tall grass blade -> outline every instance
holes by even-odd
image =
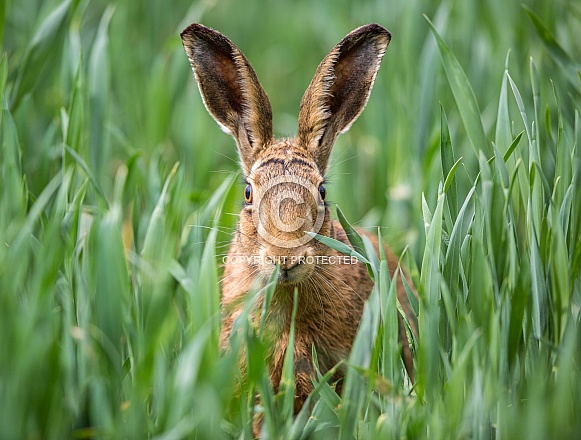
[[[70,15],[72,10],[71,6],[75,4],[69,0],[64,0],[51,12],[41,24],[37,30],[25,52],[23,61],[21,62],[18,76],[12,92],[11,108],[13,112],[18,108],[23,97],[33,89],[37,82],[37,77],[44,69],[50,59],[54,49],[60,46],[60,42],[63,37],[67,19]]]
[[[541,18],[527,5],[522,4],[522,7],[529,18],[542,42],[548,50],[550,55],[556,60],[562,68],[563,73],[572,86],[577,87],[578,85],[578,80],[575,74],[581,72],[581,64],[575,62],[571,56],[564,50],[550,30],[543,22]]]
[[[90,56],[88,78],[88,91],[90,107],[90,138],[89,143],[91,163],[98,181],[102,182],[111,154],[107,133],[106,122],[108,115],[109,102],[110,64],[108,54],[109,43],[108,38],[108,28],[115,9],[113,5],[109,5],[102,16]]]
[[[438,347],[428,342],[438,335],[440,315],[438,304],[440,297],[440,264],[442,233],[443,207],[446,199],[445,194],[440,194],[433,217],[424,219],[427,229],[426,247],[423,256],[421,270],[421,278],[419,322],[420,343],[418,356],[419,364],[417,379],[417,391],[420,398],[432,402],[436,395],[435,390],[437,390],[440,382],[440,364]]]
[[[347,235],[347,237],[352,246],[355,251],[364,256],[366,256],[363,241],[360,235],[351,225],[345,217],[343,213],[337,204],[337,215],[340,222]]]
[[[452,223],[455,221],[458,213],[457,186],[454,176],[458,164],[455,159],[449,132],[447,117],[442,105],[440,103],[441,121],[440,147],[442,166],[443,178],[445,182],[443,191],[447,193],[447,203]]]
[[[483,150],[487,156],[491,156],[491,149],[485,134],[481,119],[480,113],[474,92],[463,69],[456,58],[437,31],[428,17],[424,15],[437,41],[440,54],[448,82],[451,88],[469,139],[475,152],[478,156],[478,151]]]
[[[367,264],[370,264],[370,261],[360,253],[354,250],[347,245],[337,240],[308,231],[306,233],[319,241],[329,247],[338,251],[339,252],[349,256],[354,257],[358,260]]]

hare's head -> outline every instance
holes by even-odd
[[[267,276],[272,272],[275,263],[280,263],[279,283],[298,283],[308,278],[317,263],[317,257],[326,255],[329,250],[304,232],[309,231],[329,236],[332,228],[330,211],[325,202],[326,194],[324,179],[333,145],[337,136],[346,131],[362,111],[367,101],[383,55],[391,38],[387,30],[376,24],[366,25],[353,31],[337,44],[321,62],[301,101],[298,124],[298,136],[294,139],[274,140],[272,130],[272,114],[269,100],[248,60],[234,44],[220,33],[199,24],[192,24],[182,32],[181,37],[192,67],[206,108],[223,130],[234,137],[237,145],[243,173],[247,184],[244,190],[245,205],[241,213],[238,238],[238,248],[250,266]]]

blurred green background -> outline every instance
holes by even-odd
[[[0,246],[0,438],[228,438],[249,436],[254,390],[263,390],[264,364],[240,398],[234,398],[235,360],[221,357],[216,345],[219,292],[220,256],[226,253],[242,198],[235,146],[205,111],[178,34],[189,24],[198,21],[225,34],[247,55],[272,103],[275,136],[294,137],[300,100],[320,60],[349,30],[376,21],[393,34],[365,112],[335,146],[329,175],[328,198],[356,225],[381,227],[382,235],[398,253],[407,247],[409,269],[420,294],[420,342],[417,348],[418,386],[412,390],[399,371],[385,367],[396,339],[375,320],[378,340],[373,364],[352,372],[369,392],[356,399],[357,410],[348,414],[330,388],[321,386],[314,419],[293,421],[281,406],[266,418],[282,437],[320,436],[418,438],[544,438],[558,432],[564,439],[581,431],[579,366],[581,233],[579,184],[581,3],[575,0],[324,1],[0,0],[1,187]],[[439,46],[424,15],[429,18],[450,49]],[[461,160],[442,187],[454,161]]]

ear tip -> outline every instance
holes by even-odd
[[[389,43],[391,40],[391,33],[383,26],[376,23],[370,23],[372,24],[367,24],[360,27],[354,30],[351,34],[355,34],[364,35],[370,37],[374,37],[385,38]]]
[[[219,34],[218,32],[210,28],[199,23],[192,23],[183,30],[180,34],[181,39],[185,41],[186,40],[191,40],[194,38],[202,38],[217,34]]]
[[[202,25],[197,23],[193,23],[189,25],[180,33],[181,40],[182,39],[183,40],[188,39],[195,35],[204,26]]]

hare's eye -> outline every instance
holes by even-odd
[[[324,201],[326,196],[326,191],[325,187],[321,184],[319,187],[319,193],[321,197],[322,201]]]
[[[252,189],[251,185],[247,185],[244,193],[246,203],[252,203]]]

